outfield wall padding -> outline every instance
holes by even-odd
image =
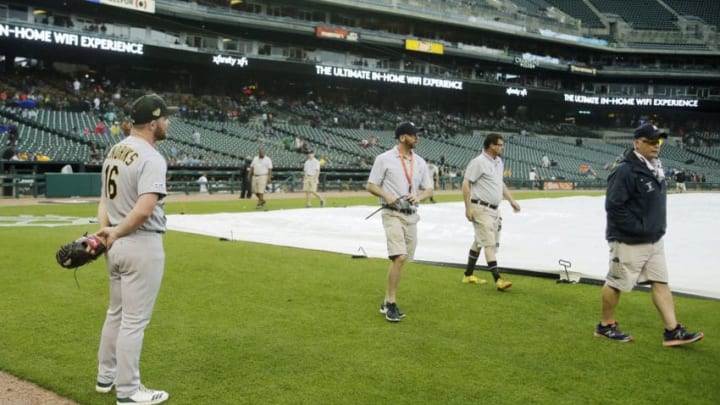
[[[101,178],[100,173],[75,173],[71,174],[53,173],[46,173],[46,197],[52,198],[63,197],[82,197],[99,196],[101,191]]]

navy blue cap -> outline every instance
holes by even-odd
[[[396,128],[395,133],[395,138],[399,138],[399,136],[405,134],[414,135],[420,132],[424,132],[424,128],[418,127],[413,123],[408,121],[409,122],[403,122]]]
[[[667,138],[668,136],[666,132],[651,124],[646,124],[634,130],[634,139],[642,138],[646,138],[650,139],[655,138]]]

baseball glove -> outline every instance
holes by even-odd
[[[106,251],[106,248],[100,239],[93,235],[87,236],[87,234],[71,242],[65,244],[61,246],[56,253],[56,261],[63,267],[69,269],[77,268],[97,259],[100,255]]]

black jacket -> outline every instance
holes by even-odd
[[[633,151],[629,151],[616,167],[609,175],[608,180],[605,207],[607,215],[606,240],[611,241],[618,241],[629,244],[654,243],[661,239],[666,230],[666,216],[667,184],[665,180],[659,181],[649,168],[637,157]]]

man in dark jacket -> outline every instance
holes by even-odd
[[[241,186],[239,198],[245,198],[249,199],[252,195],[251,189],[250,174],[249,175],[251,159],[247,156],[240,167],[239,172],[239,177],[241,182]]]
[[[668,275],[665,258],[663,237],[666,230],[666,207],[667,185],[661,163],[658,156],[663,139],[668,135],[650,123],[634,130],[634,150],[628,152],[608,177],[605,207],[607,215],[606,237],[610,248],[610,262],[608,274],[602,290],[602,318],[595,330],[595,336],[622,342],[632,341],[632,336],[621,332],[613,315],[619,302],[621,292],[630,292],[636,284],[651,284],[652,298],[665,326],[663,345],[676,346],[694,342],[703,338],[703,332],[689,332],[677,322],[672,294],[668,285]]]
[[[682,169],[677,170],[674,176],[675,177],[676,185],[676,190],[680,192],[683,192],[687,191],[686,184],[685,186],[686,175],[684,171],[684,169],[680,168]]]

